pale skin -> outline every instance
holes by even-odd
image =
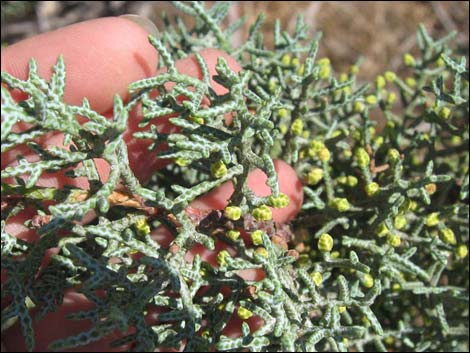
[[[155,75],[158,59],[156,51],[148,42],[146,32],[136,24],[124,18],[103,18],[73,25],[25,40],[1,51],[1,69],[21,79],[27,79],[28,61],[32,56],[37,60],[40,76],[48,79],[51,74],[51,66],[55,64],[58,55],[63,54],[67,73],[65,99],[66,103],[79,105],[84,97],[88,98],[93,109],[106,116],[112,116],[113,95],[118,93],[125,101],[128,97],[127,87],[130,82]],[[68,313],[89,308],[93,305],[83,295],[71,290],[65,296],[64,304],[55,312],[48,315],[42,320],[34,323],[36,331],[36,351],[46,351],[49,343],[56,339],[80,332],[90,327],[89,321],[68,321],[63,317]],[[156,158],[154,153],[147,150],[150,141],[132,139],[132,133],[136,131],[140,117],[138,108],[130,114],[128,129],[124,135],[127,142],[131,169],[143,184],[154,172],[169,163]],[[303,199],[301,184],[294,170],[283,161],[275,161],[275,167],[279,178],[280,190],[290,198],[290,204],[286,208],[273,210],[273,219],[278,222],[288,222],[298,213]],[[229,182],[191,202],[191,207],[204,210],[223,209],[233,191],[233,185]],[[33,242],[38,238],[36,232],[25,227],[22,223],[33,215],[35,210],[27,210],[17,216],[11,218],[6,226],[8,232],[22,239]],[[86,189],[89,183],[83,178],[66,178],[62,172],[54,173],[43,173],[37,185],[60,187],[67,183]],[[233,71],[240,71],[240,65],[227,54],[215,49],[206,49],[200,52],[212,75],[216,75],[215,66],[218,57],[224,57]],[[25,351],[20,328],[16,325],[2,335],[2,351]],[[257,195],[270,195],[270,188],[265,184],[266,175],[259,170],[253,170],[249,177],[249,186]],[[37,159],[26,147],[18,147],[1,155],[2,168],[16,164],[16,155],[24,155],[30,161]],[[180,72],[196,77],[202,76],[194,56],[177,62],[177,68]],[[108,343],[122,335],[117,332],[103,339],[73,351],[109,351]],[[152,237],[167,247],[173,236],[164,228],[153,230]],[[205,261],[215,264],[216,252],[197,246],[191,252],[189,256],[199,253]],[[241,321],[235,316],[224,333],[231,336],[241,335]],[[50,134],[37,141],[44,146],[62,143],[62,135]],[[98,160],[97,165],[102,180],[106,180],[109,172],[108,164]],[[257,280],[265,275],[261,272],[251,271],[243,274],[246,279]],[[166,121],[158,123],[159,129],[170,133],[175,128]],[[213,81],[212,86],[217,94],[224,94],[227,90]],[[255,317],[249,320],[252,330],[262,324],[261,320]],[[222,242],[217,242],[217,251],[227,246]],[[119,351],[127,350],[130,346],[122,346],[113,349]],[[149,322],[155,322],[155,315],[149,314]],[[16,92],[13,97],[18,100],[24,99]],[[2,269],[2,284],[7,275]],[[16,126],[18,132],[26,126]],[[227,116],[226,121],[230,124],[231,118]]]

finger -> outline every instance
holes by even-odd
[[[290,200],[288,207],[277,209],[271,208],[273,215],[273,221],[280,223],[286,223],[295,217],[300,210],[303,200],[303,195],[302,184],[294,169],[286,163],[280,160],[275,160],[274,165],[278,177],[280,192],[286,194]],[[206,194],[201,196],[192,202],[189,207],[198,210],[209,212],[213,210],[222,210],[227,206],[230,198],[234,191],[232,182],[228,181],[212,191]],[[198,254],[202,260],[207,262],[214,266],[217,266],[216,258],[219,251],[227,248],[226,244],[220,241],[216,241],[216,250],[210,250],[202,245],[196,245],[186,256],[186,261],[191,262],[195,255]],[[270,194],[270,188],[266,185],[267,177],[265,173],[258,169],[249,173],[248,178],[248,186],[255,195],[262,196],[266,196]],[[161,246],[165,248],[169,246],[173,239],[171,232],[166,228],[162,226],[154,230],[151,234],[154,240],[158,242]],[[243,274],[246,280],[261,280],[264,275],[258,272],[251,272],[249,271]]]
[[[127,143],[130,167],[141,181],[144,182],[158,169],[168,164],[168,161],[156,158],[157,151],[149,151],[148,146],[153,142],[148,140],[138,140],[133,138],[133,133],[144,130],[137,127],[141,117],[135,115],[130,117],[128,129],[124,135],[124,138]],[[89,183],[85,177],[74,178],[65,176],[66,170],[50,173],[44,172],[35,185],[43,187],[52,187],[61,189],[66,185],[70,185],[85,189],[89,189]],[[215,68],[218,57],[224,57],[233,70],[238,71],[240,67],[233,58],[221,51],[213,49],[206,49],[199,52],[204,61],[205,61],[210,73],[211,77],[216,74]],[[19,154],[24,156],[24,158],[30,162],[38,161],[40,158],[24,146],[19,149],[12,150],[2,154],[2,169],[8,166],[17,166],[16,156]],[[202,79],[202,73],[194,55],[175,63],[181,73]],[[103,159],[98,158],[94,160],[98,172],[102,181],[107,180],[111,166]],[[49,134],[42,142],[43,145],[63,145],[63,134]],[[214,91],[218,94],[226,93],[226,88],[212,81]],[[163,128],[168,130],[168,124],[167,118],[159,123]],[[14,229],[21,228],[21,225],[9,222]],[[3,182],[13,182],[10,178]]]
[[[164,144],[157,150],[149,152],[148,148],[154,141],[146,139],[136,139],[132,136],[135,132],[148,130],[148,127],[142,128],[137,127],[141,119],[140,109],[136,109],[131,114],[129,120],[128,128],[124,136],[128,149],[130,167],[140,181],[144,182],[149,179],[151,175],[172,161],[157,158],[157,153],[167,148]],[[227,62],[230,68],[235,72],[239,72],[241,69],[240,65],[228,54],[218,49],[202,49],[199,53],[206,64],[209,72],[211,87],[217,95],[222,95],[228,92],[226,88],[214,81],[213,77],[217,75],[216,66],[218,58],[224,58]],[[175,65],[178,72],[200,79],[204,78],[202,72],[195,56],[193,55],[184,59],[177,61]],[[155,123],[160,133],[171,133],[179,130],[168,121],[171,116],[156,119]],[[226,122],[231,123],[231,116],[227,114]]]
[[[57,310],[46,315],[44,319],[40,321],[34,318],[36,317],[38,310],[34,308],[31,312],[33,317],[33,324],[35,335],[35,352],[43,352],[50,351],[49,344],[59,339],[86,331],[93,327],[91,320],[66,320],[65,317],[70,314],[81,311],[86,311],[94,308],[94,304],[87,299],[84,295],[73,290],[69,290],[65,293],[63,304],[59,306]],[[111,352],[128,351],[132,346],[129,344],[113,348],[109,346],[111,342],[124,335],[117,330],[97,341],[74,349],[72,350],[76,352],[97,352],[105,350]],[[19,324],[15,324],[1,337],[7,351],[14,352],[23,352],[27,351]]]
[[[42,78],[49,79],[52,73],[51,66],[55,64],[59,55],[63,54],[66,67],[65,103],[77,105],[81,103],[84,97],[88,99],[93,109],[101,113],[111,110],[115,92],[124,99],[128,97],[127,87],[129,83],[156,74],[158,54],[154,48],[149,44],[146,31],[132,21],[122,18],[111,17],[88,21],[72,25],[27,39],[2,50],[1,55],[1,69],[16,77],[25,80],[28,75],[28,63],[32,56],[37,61],[39,74]],[[17,155],[22,155],[28,158],[32,153],[24,144],[6,153],[2,153],[2,169],[14,162]],[[52,145],[61,145],[64,135],[51,132],[36,141],[43,146]],[[14,128],[15,133],[26,128],[25,124],[18,124]],[[15,90],[14,97],[18,99],[24,98]],[[52,178],[51,183],[58,180]]]
[[[2,50],[1,57],[2,70],[7,72],[20,79],[26,79],[28,75],[28,62],[32,56],[36,59],[40,76],[49,80],[52,73],[51,67],[55,64],[59,55],[63,55],[66,68],[66,85],[64,98],[66,103],[75,105],[80,104],[84,97],[88,98],[92,108],[99,112],[105,112],[112,108],[114,93],[118,94],[124,99],[128,96],[127,87],[131,82],[156,74],[158,54],[148,41],[146,31],[136,24],[128,19],[116,17],[109,17],[78,23],[24,40]]]
[[[130,165],[140,180],[146,181],[154,172],[168,163],[167,161],[157,159],[155,151],[148,151],[148,147],[151,142],[143,140],[136,140],[132,138],[132,134],[138,130],[138,117],[129,120],[129,128],[124,137],[128,144],[128,149]],[[36,215],[36,210],[28,209],[9,219],[6,225],[6,231],[11,234],[24,240],[32,242],[38,239],[38,232],[25,226],[24,222]],[[67,184],[84,189],[89,189],[89,182],[84,177],[74,178],[65,176],[66,170],[61,171],[50,173],[43,173],[36,185],[42,187],[51,187],[61,189]],[[206,49],[199,52],[206,64],[212,77],[216,73],[215,66],[219,57],[224,57],[233,70],[238,71],[240,67],[235,60],[225,53],[214,49]],[[39,156],[34,154],[26,148],[21,149],[2,154],[2,169],[7,166],[17,166],[16,155],[21,154],[30,162],[34,162],[39,160]],[[176,63],[176,67],[181,73],[202,79],[202,73],[199,65],[193,55]],[[94,159],[96,167],[102,181],[107,180],[109,174],[110,168],[109,164],[103,159]],[[45,145],[62,145],[63,141],[63,134],[48,134],[42,143]],[[212,79],[213,89],[218,94],[226,93],[226,88],[216,83]],[[163,122],[159,124],[164,128],[169,129],[165,125],[171,125],[167,122]],[[4,182],[13,183],[12,178],[1,180]],[[3,166],[4,162],[9,161],[9,165]]]
[[[287,207],[280,209],[272,209],[274,221],[282,223],[287,222],[294,218],[300,210],[303,200],[303,195],[302,184],[294,169],[284,162],[279,160],[275,160],[274,165],[278,178],[280,191],[289,197],[290,202]],[[224,209],[227,205],[230,198],[234,191],[232,182],[226,182],[218,188],[209,193],[202,196],[191,203],[190,207],[196,209],[210,211],[216,209]],[[231,256],[236,256],[236,251],[226,243],[217,239],[215,242],[215,250],[210,250],[200,244],[196,245],[186,254],[185,259],[190,263],[197,253],[201,258],[205,262],[217,267],[217,256],[220,251],[224,250],[228,250]],[[248,175],[248,186],[257,196],[266,196],[271,194],[271,189],[266,185],[267,178],[266,174],[257,168]],[[226,327],[223,331],[223,335],[233,338],[242,336],[242,321],[234,311]],[[170,232],[165,227],[161,227],[152,232],[152,237],[164,247],[168,247],[173,238]],[[261,269],[247,269],[236,273],[246,281],[259,281],[265,278],[265,272]],[[264,324],[264,320],[255,315],[247,320],[251,332],[254,332]],[[240,230],[245,234],[244,230]]]
[[[49,343],[56,339],[64,337],[80,332],[77,328],[76,323],[70,321],[65,318],[66,313],[79,310],[84,306],[92,304],[85,298],[79,294],[69,297],[69,301],[61,306],[57,314],[48,314],[44,320],[39,322],[35,321],[34,324],[38,331],[36,336],[41,338],[37,351],[46,350]],[[280,191],[288,195],[291,200],[289,207],[283,212],[276,212],[274,220],[290,221],[299,211],[303,198],[301,183],[294,170],[287,163],[275,160],[274,164],[279,180]],[[227,201],[233,192],[233,187],[229,181],[207,195],[201,197],[191,203],[190,207],[208,210],[217,209],[222,209],[227,205]],[[227,249],[227,244],[219,240],[216,244],[216,249],[211,251],[199,245],[195,246],[188,254],[186,259],[190,262],[197,252],[203,259],[212,265],[217,266],[216,256],[220,250]],[[249,186],[256,195],[268,194],[265,184],[267,178],[265,174],[256,170],[249,174],[248,181]],[[19,326],[15,326],[6,333],[5,340],[8,350],[10,346],[23,348],[23,339],[21,335]],[[152,238],[158,242],[163,248],[168,247],[174,238],[166,228],[160,227],[152,232]],[[241,335],[241,320],[234,314],[223,334],[232,337],[237,337]],[[238,274],[247,281],[258,281],[266,277],[263,270],[246,270]],[[85,349],[106,350],[111,340],[107,338],[96,342],[91,346],[82,347]],[[252,332],[259,328],[263,323],[262,319],[255,316],[248,320]],[[58,327],[52,336],[49,331],[44,331],[44,327],[49,327],[49,321],[54,321]],[[80,328],[89,329],[89,323],[82,322]],[[114,340],[119,336],[112,336]],[[256,182],[256,178],[261,179]]]
[[[84,97],[87,97],[93,109],[102,112],[110,110],[113,104],[113,94],[118,93],[125,99],[127,95],[127,87],[130,82],[155,74],[158,60],[158,55],[154,48],[148,43],[146,31],[133,22],[123,18],[116,18],[112,17],[88,21],[72,25],[28,39],[1,50],[1,69],[20,79],[26,79],[28,75],[28,63],[32,55],[38,64],[39,75],[48,80],[52,73],[51,66],[55,64],[58,56],[63,54],[66,67],[66,82],[64,99],[69,104],[80,104]],[[22,155],[32,162],[35,157],[26,146],[22,145],[6,153],[2,153],[2,169],[14,163],[17,155]],[[49,133],[42,138],[37,140],[42,146],[53,145],[62,145],[63,134]],[[55,174],[43,175],[42,182],[48,186],[52,186],[59,181],[71,182],[62,175],[55,178]],[[26,126],[16,126],[18,132]]]
[[[148,148],[153,141],[142,139],[134,139],[133,134],[138,131],[143,131],[147,129],[138,127],[141,117],[135,110],[131,115],[128,122],[128,128],[123,137],[127,144],[128,148],[129,160],[131,168],[139,179],[144,182],[158,169],[168,164],[168,161],[159,159],[156,156],[158,151],[149,151]],[[227,54],[219,50],[213,49],[204,49],[200,53],[208,68],[210,74],[212,87],[217,94],[223,94],[228,90],[211,79],[216,74],[215,66],[219,57],[225,58],[232,70],[239,71],[240,67],[236,61]],[[84,178],[69,178],[64,175],[65,171],[61,171],[54,173],[43,173],[37,184],[39,186],[60,188],[67,184],[76,186],[82,188],[88,188],[88,181]],[[39,160],[39,157],[23,145],[1,155],[2,170],[8,166],[14,166],[18,164],[16,157],[21,154],[28,162],[35,162]],[[176,62],[176,66],[180,73],[202,79],[202,73],[194,55]],[[54,134],[50,133],[38,141],[42,146],[57,145],[63,145],[63,134]],[[102,180],[106,180],[109,174],[110,166],[102,159],[95,159],[95,163]],[[158,119],[157,124],[161,132],[168,133],[172,125],[168,123],[168,117]]]
[[[302,184],[294,169],[282,160],[274,160],[274,166],[278,177],[280,192],[285,194],[289,197],[290,201],[288,206],[280,209],[271,208],[274,222],[284,223],[287,222],[294,217],[299,211],[303,201],[303,195]],[[219,209],[224,209],[234,191],[232,182],[227,182],[220,187],[200,197],[192,203],[193,207],[206,210]],[[259,169],[257,169],[249,173],[248,180],[248,187],[258,196],[267,196],[271,194],[271,190],[267,183],[267,175]]]

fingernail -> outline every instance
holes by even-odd
[[[118,16],[124,18],[125,18],[135,23],[145,30],[147,33],[157,38],[158,38],[159,34],[159,32],[155,24],[150,20],[148,18],[133,14],[125,14],[125,15]]]

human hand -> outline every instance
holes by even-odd
[[[37,60],[40,76],[46,78],[51,76],[50,68],[55,62],[59,54],[63,54],[67,69],[65,100],[68,104],[80,104],[84,96],[88,98],[92,109],[106,116],[112,116],[113,94],[118,93],[125,101],[128,96],[127,87],[131,82],[157,74],[158,55],[155,50],[147,41],[147,33],[133,22],[122,18],[105,18],[77,24],[23,41],[2,51],[2,70],[22,79],[27,77],[28,61],[32,56]],[[64,302],[56,312],[48,314],[43,320],[34,322],[37,351],[46,351],[51,341],[87,330],[92,324],[86,320],[72,321],[64,319],[68,313],[91,308],[94,304],[73,289],[66,293]],[[155,157],[156,153],[147,149],[151,141],[133,139],[133,133],[139,131],[138,123],[141,118],[136,108],[131,114],[128,128],[124,135],[128,150],[130,167],[143,184],[157,170],[169,163]],[[282,161],[276,161],[275,165],[278,175],[281,192],[289,196],[291,203],[286,208],[273,210],[273,220],[279,222],[286,222],[293,218],[299,211],[303,196],[300,182],[293,169]],[[234,190],[232,184],[228,182],[191,203],[190,207],[203,210],[223,209]],[[33,218],[35,210],[27,209],[23,212],[10,218],[6,227],[7,232],[29,242],[37,241],[39,236],[35,231],[23,225],[24,221]],[[85,178],[68,178],[63,171],[52,173],[44,173],[37,183],[38,186],[63,188],[66,184],[85,189],[89,187]],[[26,145],[1,154],[2,169],[17,164],[16,156],[21,155],[31,162],[39,159]],[[207,49],[200,53],[213,76],[218,56],[224,57],[233,71],[240,71],[240,66],[227,54],[214,49]],[[19,325],[15,325],[1,335],[8,351],[25,350]],[[249,186],[257,195],[268,195],[271,189],[265,184],[266,176],[259,169],[249,175]],[[210,251],[198,245],[188,254],[188,260],[197,252],[204,260],[215,266],[217,252],[228,246],[221,241],[216,241],[216,251]],[[178,62],[176,66],[181,73],[201,78],[201,72],[194,57],[189,57]],[[78,350],[93,351],[109,350],[108,344],[123,334],[116,332],[106,338],[82,347]],[[37,140],[40,145],[63,145],[63,134],[51,133]],[[167,230],[159,228],[151,234],[163,247],[167,247],[173,238]],[[241,335],[241,325],[239,320],[233,319],[224,332],[230,336]],[[103,161],[95,160],[102,181],[106,180],[109,174],[109,165]],[[166,120],[158,120],[159,131],[172,132],[174,127]],[[258,280],[263,277],[262,270],[245,272],[246,279]],[[211,85],[217,94],[226,94],[226,89],[212,80]],[[263,322],[253,317],[250,322],[253,330]],[[27,127],[23,124],[17,124],[16,131],[21,131]],[[20,100],[25,98],[13,91],[14,98]],[[116,347],[117,351],[128,350],[129,346]],[[6,276],[2,268],[2,284]],[[157,316],[149,321],[159,320]]]

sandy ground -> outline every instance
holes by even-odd
[[[293,30],[297,15],[303,15],[306,21],[312,27],[312,35],[319,30],[324,34],[320,49],[320,56],[329,56],[337,72],[345,71],[361,54],[365,59],[361,75],[363,79],[370,79],[387,69],[396,70],[400,64],[403,53],[411,51],[415,44],[415,33],[419,23],[424,23],[427,29],[436,37],[442,36],[452,30],[458,31],[456,42],[461,49],[462,54],[468,56],[469,40],[469,1],[415,1],[403,2],[379,1],[373,2],[335,1],[234,1],[227,20],[232,21],[241,16],[247,16],[247,24],[234,38],[235,43],[241,43],[246,38],[249,26],[260,12],[266,13],[264,32],[267,43],[271,43],[275,19],[280,18],[282,25]],[[2,43],[13,43],[19,39],[71,23],[102,16],[118,15],[126,13],[137,13],[148,17],[156,22],[160,29],[163,25],[160,16],[163,11],[171,15],[176,13],[170,2],[132,1],[73,1],[63,2],[47,1],[37,2],[36,6],[27,5],[33,2],[2,1]]]

